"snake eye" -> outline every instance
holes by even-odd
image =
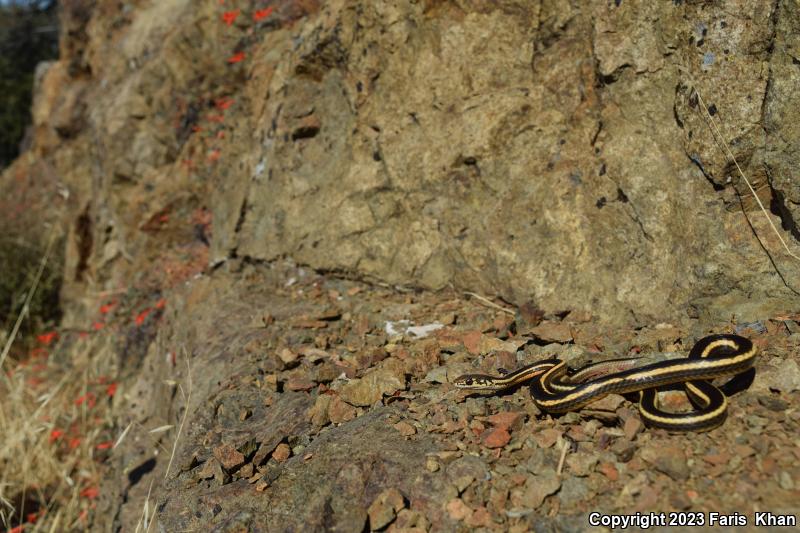
[[[468,378],[465,380],[465,384],[468,385],[468,386],[473,384],[473,380],[472,378]]]

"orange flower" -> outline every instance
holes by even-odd
[[[228,63],[233,64],[243,61],[245,58],[245,52],[242,51],[237,53],[232,56],[230,56],[227,60]]]
[[[234,10],[226,12],[222,14],[222,20],[229,26],[231,26],[240,13],[239,9]]]
[[[271,6],[264,9],[258,10],[253,14],[253,18],[256,23],[263,19],[267,17],[272,13],[274,8]]]

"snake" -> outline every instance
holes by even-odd
[[[541,411],[552,414],[559,414],[580,409],[609,394],[639,393],[639,410],[642,420],[649,426],[675,431],[708,431],[721,425],[726,420],[728,404],[727,397],[752,382],[757,349],[749,339],[733,334],[716,334],[700,338],[692,348],[687,357],[638,366],[638,358],[614,359],[591,364],[576,370],[570,370],[564,361],[555,358],[537,362],[500,376],[481,374],[466,374],[455,379],[452,384],[458,389],[482,393],[498,393],[530,381],[530,392],[534,403]],[[662,410],[657,404],[657,391],[681,385],[695,409],[685,413],[675,413]],[[716,387],[711,380],[721,377],[730,377],[730,381]]]

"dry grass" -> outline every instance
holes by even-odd
[[[103,357],[89,357],[91,339],[72,338],[70,366],[57,365],[51,358],[51,349],[59,335],[53,333],[34,338],[19,338],[20,326],[26,320],[54,243],[52,236],[38,264],[30,286],[20,288],[24,303],[11,329],[0,336],[0,426],[0,531],[58,531],[86,528],[97,493],[100,466],[98,461],[110,446],[105,443],[110,424],[110,386],[100,375],[100,369],[111,367],[103,363]],[[12,345],[17,346],[15,353],[25,353],[21,346],[35,346],[25,356],[9,357]]]
[[[67,529],[83,529],[87,524],[98,493],[102,459],[111,451],[109,383],[98,375],[95,364],[88,365],[89,357],[79,357],[84,362],[67,368],[59,367],[41,356],[19,363],[0,382],[0,398],[4,399],[0,413],[0,490],[0,527],[11,530],[25,524],[24,531],[59,531]]]

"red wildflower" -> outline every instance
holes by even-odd
[[[49,345],[58,337],[58,333],[55,331],[45,333],[37,336],[38,341],[45,345]]]
[[[112,448],[114,443],[111,441],[105,441],[107,442],[100,443],[96,445],[96,449],[101,450],[109,449]]]
[[[162,309],[164,308],[166,304],[166,300],[163,298],[162,298],[155,304],[155,308],[158,309]]]
[[[69,444],[69,448],[73,450],[80,446],[81,440],[80,438],[74,437],[70,439]]]
[[[38,347],[33,349],[29,352],[29,356],[31,359],[42,358],[46,358],[49,354],[49,353],[46,349],[41,347]]]
[[[89,392],[76,398],[75,402],[74,402],[76,406],[80,406],[85,402],[88,406],[90,408],[94,407],[96,403],[96,398],[93,393]]]
[[[90,486],[82,490],[80,493],[81,496],[89,499],[93,499],[99,496],[99,491],[98,487],[94,486]]]
[[[63,431],[59,429],[53,429],[50,434],[49,440],[51,443],[63,436]]]
[[[114,383],[109,384],[106,390],[106,392],[109,397],[113,397],[117,391],[118,385],[115,381]]]
[[[235,101],[232,99],[220,98],[215,101],[215,107],[220,110],[226,110],[232,106]]]
[[[210,153],[208,157],[209,161],[213,162],[217,161],[220,157],[221,156],[221,152],[219,149],[215,149]]]
[[[117,303],[116,301],[112,301],[101,306],[99,310],[101,314],[106,314],[110,311],[115,307]]]
[[[224,12],[222,16],[222,20],[229,26],[231,26],[240,13],[240,9],[236,9],[236,10]]]
[[[150,313],[152,310],[151,308],[147,308],[138,314],[135,318],[135,322],[137,326],[141,326],[145,321],[147,317]]]
[[[96,331],[103,329],[104,325],[102,322],[94,322],[93,325],[93,329]]]
[[[253,18],[256,23],[263,19],[267,17],[272,13],[274,8],[271,6],[264,9],[258,10],[253,14]]]
[[[232,56],[230,56],[227,60],[228,63],[233,64],[243,61],[245,58],[245,52],[242,51],[237,53]]]
[[[20,525],[8,530],[8,533],[21,533],[25,530],[23,529],[27,526],[25,524],[21,524],[23,525]]]

